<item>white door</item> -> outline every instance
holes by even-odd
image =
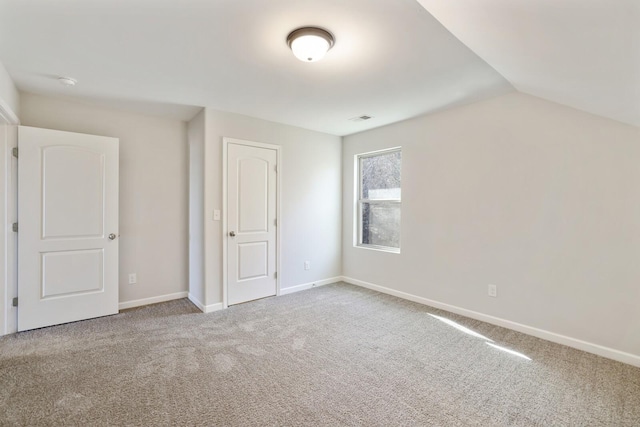
[[[19,130],[18,189],[18,330],[20,331],[118,313],[118,163],[119,139],[20,126]]]
[[[231,305],[275,295],[277,290],[276,268],[277,262],[276,222],[277,202],[277,150],[273,149],[235,143],[228,143],[227,148],[227,273],[227,304]]]

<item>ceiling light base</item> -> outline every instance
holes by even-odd
[[[297,58],[304,62],[314,62],[322,59],[329,49],[333,47],[335,40],[331,33],[319,27],[303,27],[295,30],[290,33],[287,38],[287,43]]]

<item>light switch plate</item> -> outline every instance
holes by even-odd
[[[497,286],[492,284],[491,284],[489,285],[488,286],[488,295],[491,297],[497,297]]]

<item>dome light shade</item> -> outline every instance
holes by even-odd
[[[314,62],[322,59],[327,52],[334,44],[334,38],[328,31],[315,27],[304,27],[295,30],[288,35],[287,39],[287,43],[296,57],[304,62]]]
[[[61,85],[70,87],[71,86],[75,86],[77,82],[78,81],[74,79],[69,77],[62,77],[62,76],[57,78],[58,81]]]

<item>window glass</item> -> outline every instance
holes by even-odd
[[[362,205],[362,244],[398,248],[400,247],[400,203],[386,204],[373,204],[364,202]]]
[[[401,177],[401,151],[395,151],[388,153],[363,157],[360,158],[362,199],[374,200],[389,199],[400,199],[401,195],[401,189],[400,185]]]
[[[399,252],[400,245],[401,197],[401,153],[400,148],[372,153],[365,153],[357,156],[358,175],[357,190],[358,197],[357,222],[358,227],[357,246]]]

